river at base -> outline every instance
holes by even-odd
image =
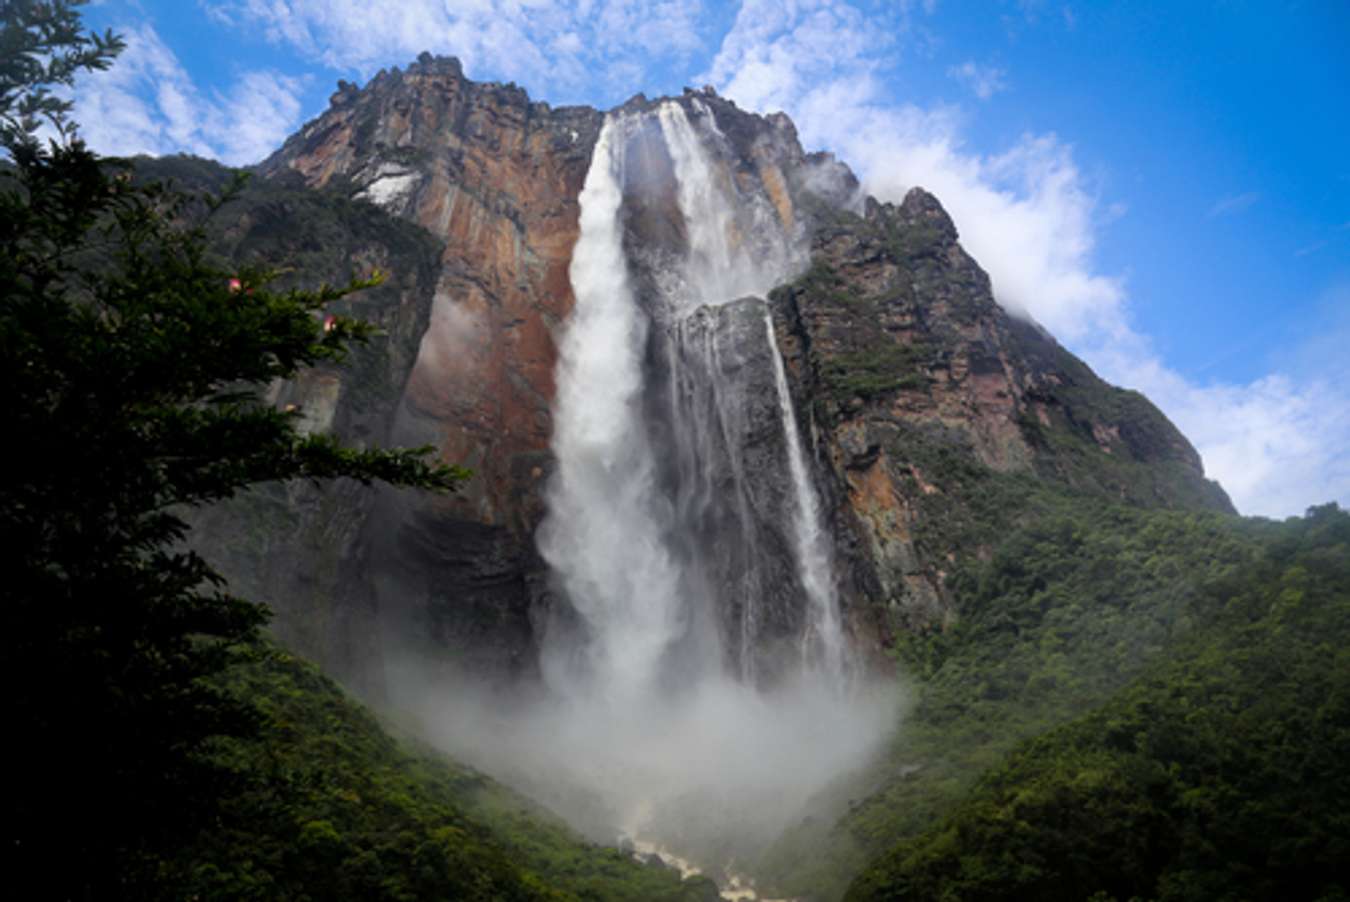
[[[689,860],[679,856],[653,842],[621,837],[619,843],[620,848],[627,850],[636,861],[651,864],[653,857],[665,866],[676,869],[684,879],[705,874],[700,868]],[[738,872],[732,867],[727,867],[718,875],[708,874],[718,885],[720,898],[734,902],[800,902],[800,899],[785,897],[766,897],[758,894],[751,879]]]

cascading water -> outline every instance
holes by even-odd
[[[647,328],[629,289],[619,218],[625,119],[606,120],[580,197],[581,227],[570,270],[576,304],[560,351],[553,444],[559,465],[548,495],[550,515],[539,534],[540,551],[560,578],[570,601],[592,629],[588,656],[581,662],[556,645],[546,646],[545,670],[554,685],[571,690],[584,681],[587,691],[641,697],[649,691],[655,662],[678,633],[680,622],[679,575],[658,519],[651,451],[641,424],[642,356]]]
[[[828,537],[824,532],[818,494],[812,482],[801,440],[788,384],[771,317],[766,310],[765,322],[784,427],[788,438],[789,464],[796,502],[794,533],[799,571],[810,605],[812,633],[804,635],[804,639],[816,638],[820,643],[821,668],[837,684],[844,678],[844,639],[840,625]],[[803,653],[809,656],[809,648]]]
[[[499,699],[459,695],[440,702],[446,744],[470,760],[541,798],[599,841],[623,833],[712,865],[758,853],[827,781],[859,764],[893,723],[890,701],[842,681],[845,653],[827,534],[764,295],[801,268],[800,244],[764,197],[738,189],[731,174],[735,154],[707,107],[693,100],[614,114],[604,122],[580,198],[581,228],[570,271],[576,303],[559,349],[553,444],[557,465],[546,492],[548,511],[537,540],[558,592],[541,646],[545,693],[504,706]],[[641,229],[679,219],[679,227],[644,245]]]
[[[798,258],[783,227],[760,210],[751,237],[738,230],[737,207],[730,193],[717,179],[717,169],[681,105],[667,102],[659,107],[660,124],[672,157],[680,209],[686,222],[689,246],[682,283],[687,293],[675,299],[681,308],[693,302],[716,306],[747,295],[762,296],[791,276]],[[767,307],[764,312],[769,353],[785,442],[793,497],[793,549],[797,573],[809,605],[808,629],[802,631],[803,658],[818,665],[836,682],[843,678],[844,642],[838,614],[838,599],[827,536],[823,529],[819,499],[804,452],[784,367]],[[713,139],[723,139],[711,112],[696,98],[691,103]],[[812,660],[811,639],[819,646],[817,659]],[[737,487],[741,487],[744,475],[738,472]],[[753,676],[753,672],[743,667],[742,675]],[[747,651],[742,660],[753,660]],[[682,339],[686,330],[676,332]]]
[[[717,305],[745,296],[762,297],[791,276],[801,254],[795,253],[792,238],[773,214],[749,198],[739,204],[733,201],[731,187],[723,183],[703,141],[680,104],[669,102],[658,107],[659,122],[673,166],[679,208],[687,228],[688,246],[681,272],[684,291],[676,294],[677,311],[682,313],[699,304]],[[692,105],[713,140],[723,139],[710,112],[696,99]]]
[[[795,630],[805,657],[834,677],[842,672],[842,639],[828,548],[776,341],[770,331],[764,354],[775,395],[790,494],[786,512],[770,486],[754,484],[744,458],[745,408],[756,385],[739,385],[726,374],[729,361],[758,346],[761,336],[736,336],[737,317],[710,313],[742,297],[763,294],[789,276],[796,260],[790,237],[770,212],[733,195],[681,105],[665,102],[655,115],[673,169],[675,201],[684,223],[687,246],[680,260],[654,274],[655,294],[644,308],[632,291],[623,242],[622,209],[627,140],[649,124],[642,115],[611,117],[601,131],[581,197],[581,230],[570,272],[577,304],[561,348],[553,446],[559,463],[548,492],[549,516],[540,532],[539,546],[584,624],[584,641],[551,642],[545,646],[545,670],[554,685],[574,695],[577,691],[645,698],[666,667],[684,665],[683,680],[704,676],[671,657],[682,640],[679,656],[719,668],[721,641],[731,644],[734,668],[744,680],[757,678],[757,643],[770,616],[764,609],[771,595],[778,595],[779,634]],[[670,399],[661,425],[650,424],[644,351],[650,327],[662,329]],[[772,548],[777,543],[792,560],[805,610],[792,602],[793,586],[771,586]],[[710,611],[735,625],[736,635],[688,636],[691,626]],[[662,483],[652,432],[661,429],[663,452],[675,459],[674,476]],[[709,111],[696,105],[710,139],[722,138]],[[780,512],[792,523],[791,536],[781,535]],[[736,370],[759,362],[736,359]]]

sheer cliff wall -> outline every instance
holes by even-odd
[[[381,638],[425,650],[427,657],[511,680],[535,673],[539,632],[562,603],[533,543],[553,462],[549,450],[557,346],[574,301],[567,272],[578,233],[578,199],[604,113],[532,102],[519,87],[469,82],[456,61],[425,56],[406,69],[381,72],[363,89],[341,84],[328,109],[261,165],[253,190],[280,234],[301,232],[309,208],[297,201],[268,208],[263,198],[307,190],[334,208],[333,234],[312,236],[315,246],[340,247],[350,268],[379,264],[399,289],[355,310],[376,310],[389,333],[376,359],[363,351],[351,369],[320,372],[274,390],[276,403],[296,404],[314,425],[355,441],[434,446],[443,459],[473,468],[475,476],[462,492],[444,498],[342,486],[327,492],[280,488],[250,501],[248,547],[240,551],[239,507],[208,517],[206,534],[229,575],[275,607],[282,636],[353,684],[378,685]],[[876,662],[893,631],[946,624],[960,613],[943,579],[959,556],[981,553],[935,519],[972,517],[968,471],[1018,474],[1072,491],[1145,505],[1231,509],[1186,439],[1142,396],[1109,387],[1036,325],[1008,316],[994,301],[988,278],[958,244],[956,230],[934,197],[916,189],[897,207],[863,198],[849,170],[826,154],[805,154],[787,117],[751,115],[709,92],[685,92],[712,115],[722,177],[800,238],[803,255],[790,280],[767,299],[834,540],[841,605],[848,632],[864,657]],[[654,140],[624,197],[625,241],[638,290],[659,276],[661,258],[689,240],[678,210],[669,154]],[[746,327],[727,332],[746,361],[765,360],[762,334]],[[248,219],[221,240],[244,260],[268,252],[250,244]],[[418,250],[381,245],[401,228],[416,234]],[[390,227],[361,233],[361,218],[382,217]],[[323,278],[344,278],[341,260],[332,260]],[[652,106],[639,95],[625,109]],[[346,228],[360,240],[333,237]]]

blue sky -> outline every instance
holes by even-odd
[[[1327,499],[1350,505],[1350,57],[1349,2],[957,2],[950,0],[752,0],[724,4],[701,0],[416,0],[372,6],[351,0],[105,0],[84,8],[87,25],[124,32],[131,46],[113,71],[84,79],[77,88],[77,116],[90,143],[108,153],[188,151],[242,164],[258,160],[325,106],[338,78],[362,83],[382,67],[405,65],[423,50],[460,56],[473,79],[517,81],[537,100],[610,106],[639,91],[654,95],[708,82],[746,108],[792,114],[807,148],[835,150],[881,199],[898,199],[916,183],[934,191],[953,215],[967,248],[989,270],[1003,305],[1027,311],[1110,380],[1147,393],[1182,427],[1243,512],[1282,516]]]

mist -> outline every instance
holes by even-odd
[[[712,675],[678,693],[655,692],[637,704],[616,704],[603,695],[570,698],[545,686],[504,692],[476,682],[470,673],[437,682],[411,667],[394,689],[400,706],[414,715],[427,738],[439,747],[553,810],[592,841],[609,844],[639,841],[688,858],[712,876],[747,866],[787,828],[813,813],[813,797],[867,764],[896,724],[899,700],[894,686],[856,684],[845,697],[811,675],[764,691],[729,677]]]

